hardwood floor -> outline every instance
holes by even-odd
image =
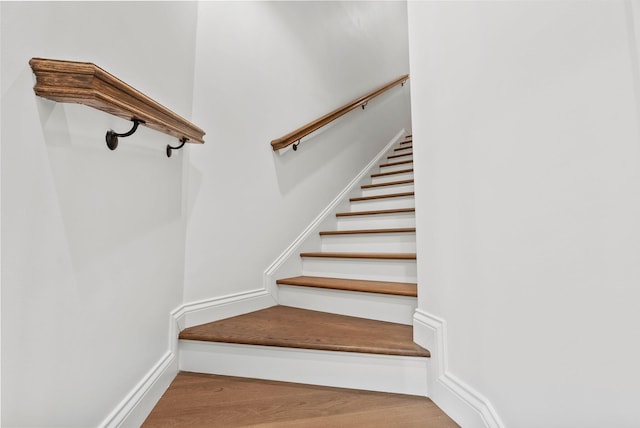
[[[326,387],[195,373],[180,372],[142,426],[147,428],[162,427],[242,427],[265,428],[285,427],[323,428],[332,427],[369,428],[373,427],[440,428],[459,427],[428,398],[404,395]]]

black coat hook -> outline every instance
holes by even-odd
[[[120,134],[112,130],[108,130],[105,137],[107,146],[110,150],[115,150],[118,145],[118,137],[127,137],[133,134],[137,129],[139,124],[143,124],[146,122],[139,119],[133,118],[132,121],[134,124],[131,130],[125,133]]]
[[[173,150],[177,150],[183,147],[188,140],[186,137],[184,137],[180,140],[181,142],[180,146],[174,147],[167,145],[166,150],[167,157],[171,157],[172,153]]]

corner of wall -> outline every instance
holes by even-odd
[[[414,342],[430,350],[431,358],[428,374],[428,389],[430,398],[460,425],[466,428],[504,428],[504,424],[488,399],[454,375],[448,370],[447,357],[446,321],[442,319],[417,308],[414,314]]]

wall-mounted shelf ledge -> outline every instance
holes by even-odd
[[[34,89],[36,95],[58,102],[77,103],[86,105],[127,120],[136,120],[140,124],[177,138],[182,142],[195,143],[204,143],[203,137],[206,132],[124,82],[92,63],[33,58],[29,63],[36,77],[36,82]]]

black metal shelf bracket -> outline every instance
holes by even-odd
[[[115,150],[118,146],[118,137],[127,137],[135,133],[139,125],[146,122],[140,119],[132,118],[133,126],[131,130],[125,133],[117,133],[112,130],[108,130],[105,137],[107,146],[111,151]]]
[[[173,150],[177,150],[181,148],[185,145],[188,140],[188,138],[184,137],[180,140],[181,144],[179,146],[173,147],[169,145],[166,146],[166,151],[167,157],[171,157],[172,153]]]

